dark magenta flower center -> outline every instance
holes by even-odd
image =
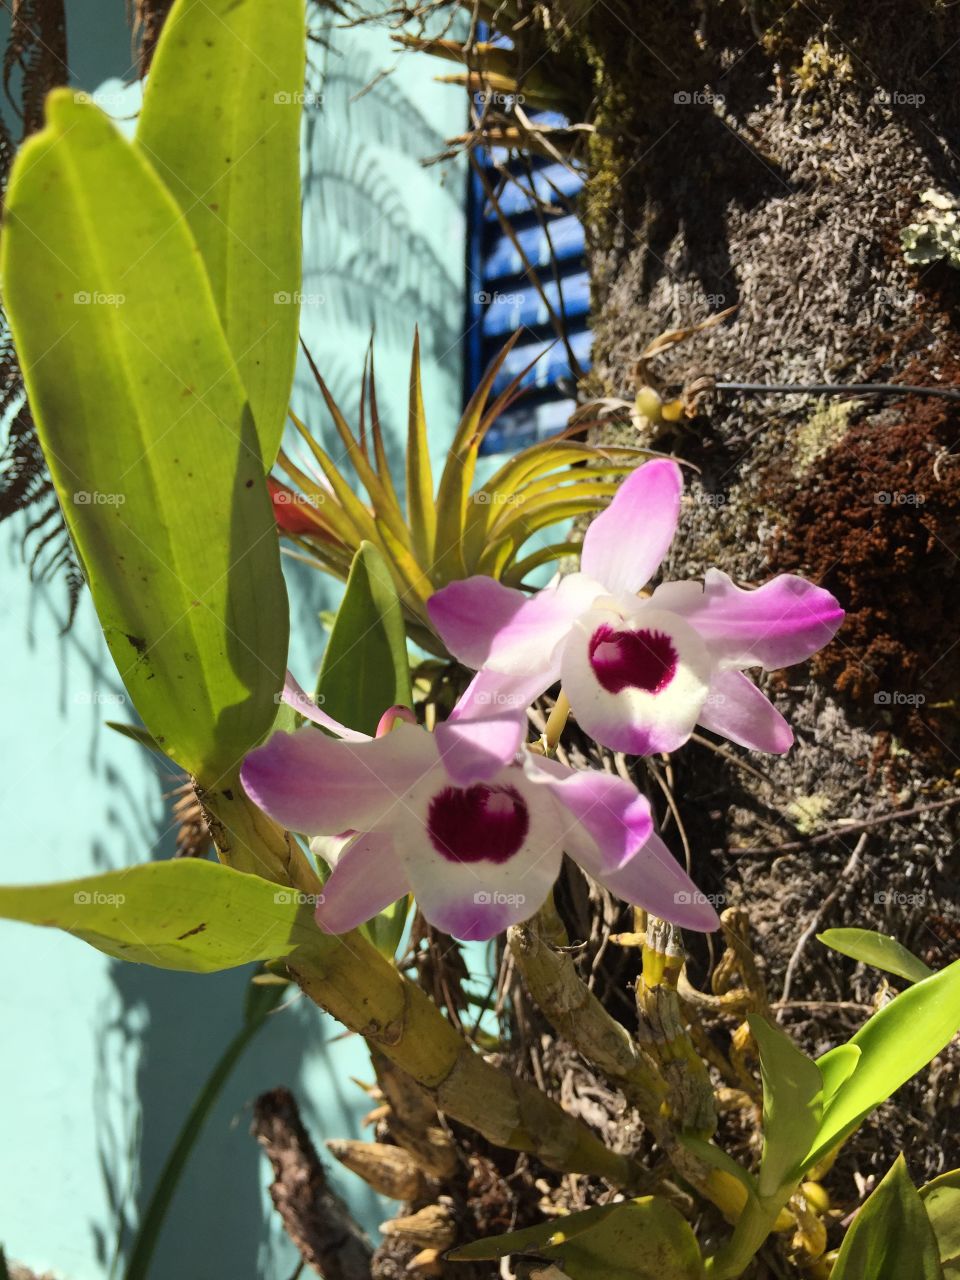
[[[524,843],[529,829],[529,812],[523,799],[514,788],[506,785],[476,784],[466,788],[447,787],[431,800],[428,815],[428,834],[435,849],[445,858],[451,861],[472,863],[485,860],[500,864],[514,856]]]
[[[589,661],[599,683],[606,691],[615,694],[626,688],[636,688],[649,693],[659,693],[671,682],[677,670],[678,654],[669,636],[658,631],[642,630],[617,630],[605,623],[594,632],[589,645]]]

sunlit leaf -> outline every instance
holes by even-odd
[[[940,972],[909,987],[871,1017],[849,1042],[859,1048],[861,1056],[856,1067],[825,1108],[820,1127],[804,1164],[809,1167],[839,1141],[853,1131],[865,1116],[923,1068],[949,1043],[960,1027],[960,963],[960,959]]]
[[[830,1280],[908,1280],[943,1280],[943,1273],[938,1257],[937,1240],[920,1196],[911,1182],[902,1154],[859,1211],[847,1231]]]
[[[188,224],[140,150],[123,139],[99,109],[64,89],[48,98],[48,125],[21,148],[7,190],[0,258],[4,297],[41,443],[113,657],[149,734],[186,770],[211,782],[227,772],[270,727],[285,666],[288,615],[274,522],[252,416],[216,311],[211,289]]]
[[[474,1242],[452,1251],[448,1256],[452,1261],[492,1261],[511,1255],[529,1255],[554,1261],[571,1280],[700,1280],[704,1273],[699,1247],[689,1225],[674,1206],[657,1197],[644,1197],[588,1210],[527,1229]]]
[[[177,0],[167,17],[151,67],[136,135],[137,143],[178,202],[200,248],[223,325],[251,403],[266,469],[274,462],[284,425],[294,375],[300,307],[300,132],[306,53],[306,20],[304,0]]]
[[[940,1261],[945,1280],[960,1280],[960,1168],[941,1175],[920,1189],[920,1197],[936,1236]]]
[[[748,1021],[759,1048],[763,1091],[763,1152],[758,1180],[758,1189],[761,1196],[770,1196],[799,1177],[801,1163],[817,1132],[821,1116],[823,1080],[816,1063],[801,1052],[787,1035],[760,1016],[750,1014]]]
[[[396,705],[412,706],[412,692],[403,620],[397,595],[389,570],[375,547],[365,541],[358,550],[325,652],[317,688],[317,699],[327,713],[351,728],[373,735],[385,710]]]
[[[115,958],[175,970],[211,972],[288,955],[302,944],[322,945],[322,937],[314,921],[314,906],[302,893],[204,859],[187,858],[149,863],[102,875],[46,885],[0,887],[0,917],[64,930]]]
[[[819,941],[834,950],[861,962],[894,974],[911,982],[922,981],[934,972],[916,956],[892,937],[872,930],[856,928],[834,928],[817,935]]]

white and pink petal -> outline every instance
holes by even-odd
[[[577,621],[560,657],[563,687],[579,725],[598,742],[615,750],[641,755],[673,751],[688,739],[699,717],[714,672],[711,657],[697,632],[685,620],[642,603],[630,617],[607,610],[595,610]]]
[[[676,532],[683,486],[682,474],[677,464],[669,459],[655,459],[635,469],[620,486],[610,506],[592,521],[585,535],[581,557],[581,572],[604,584],[610,594],[635,594],[651,580],[663,560]]]
[[[711,682],[710,690],[699,715],[699,724],[741,746],[774,754],[782,754],[789,750],[794,740],[793,732],[786,720],[768,699],[746,675],[734,668],[718,671]]]
[[[804,661],[832,640],[845,615],[832,593],[798,576],[784,574],[753,590],[740,588],[721,570],[709,569],[701,589],[697,583],[665,583],[655,590],[652,603],[682,616],[699,632],[718,662],[733,667],[761,666],[767,669],[778,669]]]
[[[549,669],[553,653],[578,615],[590,606],[603,589],[580,574],[573,574],[532,595],[507,587],[486,576],[476,576],[450,584],[434,594],[427,605],[432,624],[451,654],[466,666],[478,669],[486,666],[507,675],[531,677]]]
[[[260,808],[290,830],[307,835],[329,835],[351,830],[368,831],[390,823],[403,813],[410,793],[432,773],[442,773],[435,738],[420,728],[401,723],[383,738],[356,743],[336,740],[307,725],[292,734],[278,732],[247,756],[240,774],[244,789]]]
[[[370,919],[408,893],[410,888],[404,867],[396,855],[392,836],[386,833],[368,832],[355,835],[339,853],[334,870],[324,885],[322,895],[316,908],[316,921],[325,932],[333,934],[345,933]]]

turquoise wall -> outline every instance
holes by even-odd
[[[0,921],[3,1051],[0,1057],[0,1238],[9,1258],[72,1280],[106,1280],[118,1235],[127,1240],[186,1111],[238,1024],[246,972],[200,978],[118,964],[67,936]],[[434,451],[441,455],[459,411],[463,258],[462,173],[418,164],[461,127],[462,95],[434,82],[426,59],[403,58],[395,74],[354,100],[379,69],[397,60],[383,31],[328,31],[333,48],[312,50],[312,91],[324,100],[310,111],[304,137],[305,215],[304,337],[349,417],[354,417],[364,350],[371,325],[376,325],[380,400],[393,450],[400,461],[413,324],[421,323],[426,401]],[[0,558],[5,606],[0,615],[4,841],[0,847],[0,880],[9,883],[70,878],[170,854],[169,773],[133,744],[105,727],[105,720],[134,718],[85,596],[73,629],[61,635],[65,607],[61,584],[31,586],[20,554],[22,527],[0,526]],[[267,1088],[286,1083],[299,1096],[313,1137],[356,1135],[368,1101],[348,1077],[372,1075],[361,1044],[301,999],[294,999],[261,1034],[238,1068],[212,1116],[176,1198],[151,1274],[159,1280],[288,1280],[297,1261],[264,1194],[270,1173],[249,1133],[251,1099]],[[67,3],[75,80],[119,117],[135,112],[137,88],[122,86],[129,58],[121,4]],[[317,612],[335,604],[338,592],[313,570],[288,564],[294,631],[291,663],[303,680],[311,680],[325,643]],[[368,1228],[386,1216],[385,1207],[350,1174],[334,1177]],[[308,374],[300,369],[294,394],[298,411],[334,445]]]

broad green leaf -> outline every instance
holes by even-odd
[[[863,1118],[930,1062],[951,1040],[960,1026],[960,963],[959,959],[943,970],[909,987],[870,1018],[849,1042],[860,1050],[859,1063],[824,1110],[822,1121],[804,1165],[813,1165],[835,1144],[854,1130]]]
[[[704,1273],[700,1251],[689,1224],[672,1205],[657,1197],[645,1197],[587,1210],[531,1228],[474,1242],[448,1253],[450,1261],[493,1261],[511,1254],[529,1254],[552,1261],[572,1280],[700,1280]]]
[[[363,542],[354,558],[344,595],[324,655],[317,690],[317,701],[327,713],[351,728],[374,735],[381,715],[392,705],[413,706],[403,618],[392,577],[380,553],[371,543]]]
[[[190,972],[211,972],[288,955],[302,944],[316,944],[323,938],[314,921],[314,904],[302,893],[213,862],[188,858],[145,864],[97,876],[44,885],[0,887],[0,917],[64,930],[117,959]]]
[[[755,1197],[757,1193],[757,1185],[754,1176],[721,1148],[714,1144],[690,1134],[679,1134],[679,1142],[705,1164],[736,1179],[751,1197]]]
[[[411,900],[409,896],[405,896],[360,927],[360,931],[385,958],[392,961],[395,957],[405,929]]]
[[[911,982],[922,981],[934,972],[911,952],[892,937],[872,930],[856,928],[838,928],[829,930],[817,935],[819,941],[836,951],[861,962],[894,974]]]
[[[831,1275],[831,1280],[942,1280],[943,1274],[938,1258],[937,1240],[921,1199],[910,1179],[902,1154],[859,1211],[847,1232]]]
[[[960,1168],[943,1174],[920,1189],[920,1197],[937,1239],[939,1256],[945,1280],[960,1280]]]
[[[65,89],[48,97],[48,125],[20,149],[7,191],[0,259],[4,299],[42,446],[113,657],[149,734],[182,767],[211,785],[229,770],[270,727],[286,663],[287,609],[274,522],[249,404],[227,345],[195,242],[181,212],[139,150],[124,140],[98,108]]]
[[[801,1052],[787,1035],[757,1015],[749,1015],[748,1022],[759,1047],[763,1092],[763,1152],[758,1179],[758,1190],[761,1197],[772,1196],[782,1187],[798,1178],[802,1160],[817,1132],[821,1117],[823,1081],[817,1064]]]
[[[837,1046],[820,1057],[817,1062],[823,1081],[823,1107],[825,1108],[832,1100],[841,1087],[849,1078],[855,1070],[861,1055],[858,1046],[851,1043],[845,1043]]]
[[[180,206],[202,254],[224,330],[249,397],[266,470],[276,457],[286,416],[296,360],[300,305],[300,130],[305,70],[306,20],[303,0],[177,0],[167,17],[148,77],[136,141]]]

